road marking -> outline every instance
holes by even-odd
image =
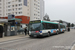
[[[74,50],[75,45],[75,43],[71,49],[72,50]]]
[[[14,42],[24,40],[24,38],[20,38],[22,39],[16,39],[10,40],[3,42],[0,43],[0,44],[4,44]]]

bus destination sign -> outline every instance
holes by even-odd
[[[37,21],[30,21],[30,23],[40,23],[42,21],[39,20],[35,20]]]

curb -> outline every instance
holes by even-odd
[[[27,34],[27,36],[20,38],[13,39],[2,41],[0,43],[11,41],[16,40],[23,39],[28,36]]]
[[[0,42],[1,43],[9,41],[17,40],[21,39],[25,39],[23,38],[18,38],[20,39],[16,39],[8,40]]]

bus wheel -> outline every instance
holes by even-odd
[[[48,36],[49,38],[50,34],[49,32],[47,36]]]
[[[64,32],[65,31],[61,32],[64,33]]]
[[[56,34],[58,35],[59,34],[58,30]]]

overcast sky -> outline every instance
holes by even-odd
[[[44,0],[45,2],[45,14],[46,12],[49,16],[51,20],[62,20],[73,23],[75,22],[75,0]]]

